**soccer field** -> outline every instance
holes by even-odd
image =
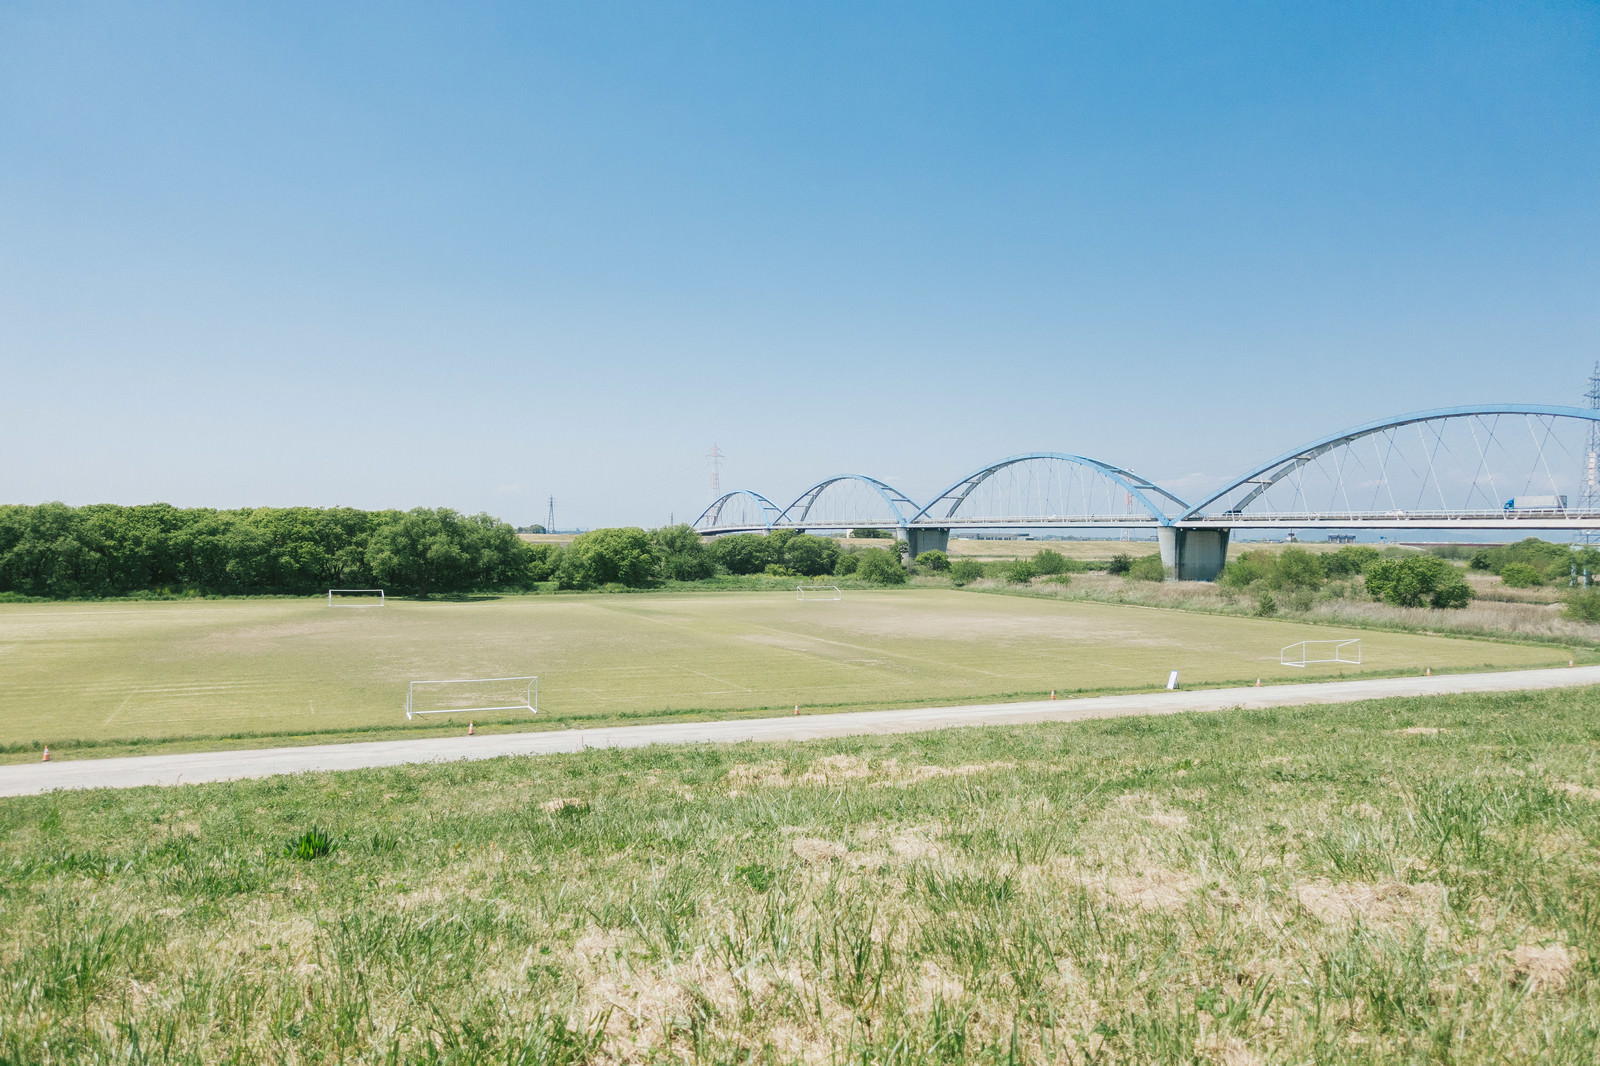
[[[504,712],[477,718],[538,725],[707,712],[874,707],[1161,687],[1175,668],[1186,685],[1456,669],[1535,667],[1566,664],[1562,650],[1408,634],[1354,631],[1276,621],[941,590],[848,591],[841,601],[797,602],[792,593],[523,596],[471,602],[390,601],[386,607],[331,609],[321,599],[0,605],[0,744],[407,727],[403,713],[409,680],[535,674],[541,678],[539,718]],[[1347,636],[1362,639],[1363,666],[1281,667],[1278,650],[1294,641]]]

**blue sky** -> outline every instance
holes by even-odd
[[[705,506],[711,442],[727,453],[722,482],[787,501],[824,475],[861,470],[923,499],[986,460],[1033,449],[1078,452],[1129,467],[1192,498],[1300,441],[1389,414],[1466,402],[1576,403],[1600,350],[1600,12],[1594,4],[844,4],[278,5],[1,3],[0,39],[0,502],[434,506],[540,522],[554,494],[559,525],[658,524]]]

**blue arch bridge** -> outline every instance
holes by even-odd
[[[951,534],[960,531],[1060,532],[1149,528],[1156,533],[1167,574],[1180,580],[1213,580],[1225,565],[1230,534],[1234,530],[1600,531],[1599,410],[1537,405],[1488,405],[1424,411],[1370,423],[1312,441],[1261,464],[1194,504],[1130,470],[1078,454],[1041,452],[1012,456],[973,470],[924,505],[865,473],[824,478],[784,508],[757,492],[743,489],[721,495],[695,520],[694,527],[705,536],[789,529],[822,532],[867,528],[892,531],[915,553],[947,547]]]

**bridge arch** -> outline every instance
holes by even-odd
[[[1083,456],[1050,452],[1035,452],[1007,457],[978,469],[959,479],[915,515],[915,523],[938,526],[946,521],[975,526],[992,519],[995,526],[1076,521],[1087,524],[1114,524],[1122,517],[1131,525],[1153,522],[1166,525],[1190,506],[1177,496],[1131,471]],[[1000,477],[1016,474],[1013,485],[999,486]],[[990,492],[991,500],[982,499],[985,489],[1003,488],[1001,492]],[[987,513],[975,513],[975,504],[987,504]]]
[[[1442,522],[1514,509],[1507,505],[1527,496],[1553,503],[1549,510],[1574,510],[1572,496],[1581,489],[1588,429],[1600,420],[1600,410],[1556,406],[1512,404],[1453,407],[1422,411],[1369,423],[1312,441],[1258,466],[1182,513],[1178,522],[1243,521],[1272,513],[1288,520],[1300,515],[1354,519],[1404,515],[1413,526],[1436,515]]]
[[[696,530],[715,529],[723,530],[740,529],[751,531],[758,529],[769,531],[781,515],[780,509],[763,495],[752,491],[740,489],[726,493],[714,501],[692,524]]]
[[[903,493],[884,482],[863,474],[843,474],[825,479],[803,492],[782,514],[780,523],[787,526],[806,528],[905,527],[920,508]]]

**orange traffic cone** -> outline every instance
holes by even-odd
[[[1057,699],[1056,691],[1051,689],[1050,697],[1049,697],[1052,701]]]
[[[1262,687],[1262,681],[1259,676],[1255,684],[1255,687]]]
[[[799,706],[797,703],[794,707],[794,713],[793,711],[794,716],[798,716],[800,712]]]
[[[42,762],[49,762],[51,758],[49,748],[47,745],[43,747]]]
[[[1425,676],[1431,676],[1431,667],[1427,667],[1425,670]]]
[[[469,726],[467,731],[467,735],[470,736],[475,735],[475,727],[473,722],[469,721]]]

